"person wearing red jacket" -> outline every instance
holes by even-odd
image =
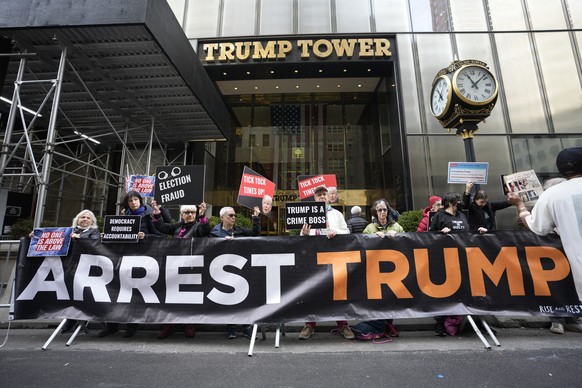
[[[424,232],[428,231],[429,223],[430,225],[429,214],[431,212],[436,212],[443,207],[442,204],[442,198],[438,196],[434,195],[429,198],[429,205],[424,209],[422,213],[423,217],[420,222],[417,228],[417,232]]]

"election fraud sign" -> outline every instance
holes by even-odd
[[[32,257],[57,256],[66,256],[69,248],[71,239],[72,227],[51,227],[47,228],[37,228],[33,230],[33,235],[29,244],[27,256]]]
[[[323,229],[327,227],[326,208],[325,202],[304,202],[286,203],[286,228],[289,230],[298,230],[302,229],[303,225],[306,224],[310,225],[314,229]]]
[[[182,205],[189,205],[198,204],[204,201],[205,177],[205,165],[193,165],[191,166],[160,166],[156,167],[155,194],[155,199],[159,205],[177,204]]]
[[[242,174],[237,201],[240,204],[250,209],[254,209],[254,207],[258,207],[263,215],[269,215],[272,209],[272,205],[275,189],[275,184],[250,168],[245,166]]]
[[[140,230],[141,216],[137,215],[125,215],[121,216],[113,215],[106,215],[104,219],[103,229],[103,233],[101,237],[102,242],[112,243],[113,242],[138,242],[138,234]]]
[[[314,198],[314,191],[317,187],[322,185],[328,187],[337,187],[336,178],[336,174],[324,174],[320,175],[312,175],[306,176],[304,175],[298,176],[298,188],[301,201],[312,201]]]
[[[154,197],[155,185],[155,176],[131,175],[126,178],[126,192],[133,191],[137,191],[143,197]]]
[[[482,235],[475,234],[404,233],[388,239],[372,235],[339,235],[330,240],[323,236],[244,237],[232,240],[207,238],[187,239],[145,239],[136,244],[102,244],[99,240],[81,239],[73,241],[68,256],[27,259],[25,252],[19,252],[15,289],[15,319],[72,319],[117,322],[212,323],[261,322],[291,322],[426,317],[443,315],[560,316],[582,316],[582,309],[559,238],[555,236],[538,236],[528,231],[499,232]]]

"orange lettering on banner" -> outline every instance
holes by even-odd
[[[414,249],[414,259],[415,263],[417,280],[420,290],[426,295],[435,298],[444,298],[449,297],[459,290],[462,281],[458,250],[455,248],[444,248],[445,281],[439,285],[433,283],[430,278],[428,249]]]
[[[503,247],[492,264],[479,248],[473,247],[466,248],[469,275],[471,288],[471,292],[473,296],[487,296],[483,274],[486,274],[489,279],[496,285],[498,285],[503,273],[507,273],[507,279],[509,286],[511,296],[525,296],[525,290],[522,271],[516,247]]]
[[[333,300],[347,300],[347,280],[348,276],[347,265],[349,263],[361,263],[360,252],[358,251],[349,251],[345,252],[333,252],[317,253],[317,261],[318,265],[331,265],[333,280]]]
[[[534,287],[534,294],[537,296],[552,296],[548,285],[549,281],[559,281],[567,277],[570,272],[570,265],[565,255],[558,249],[551,247],[538,246],[540,247],[525,247],[526,257],[527,262],[530,269]],[[554,263],[554,268],[546,270],[542,267],[541,260],[544,259],[551,259]]]
[[[369,299],[382,299],[382,293],[381,288],[382,284],[388,285],[398,299],[414,298],[402,281],[408,276],[410,270],[410,265],[407,257],[401,252],[394,250],[366,250],[366,271],[367,291]],[[390,262],[394,263],[395,267],[394,271],[390,272],[380,272],[380,262]]]

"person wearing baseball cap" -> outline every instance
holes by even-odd
[[[570,264],[573,277],[579,299],[582,300],[582,147],[565,148],[557,154],[556,165],[558,170],[567,180],[553,186],[544,191],[537,201],[531,212],[527,210],[521,198],[512,192],[509,196],[509,202],[518,208],[520,219],[531,231],[539,235],[545,235],[553,232],[557,228],[565,252]]]
[[[338,234],[349,234],[350,232],[342,213],[331,207],[328,201],[328,190],[326,186],[320,185],[314,189],[314,198],[316,202],[325,202],[327,224],[325,229],[312,229],[310,224],[304,224],[301,231],[300,235],[304,236],[325,235],[330,240]],[[347,321],[343,320],[337,320],[338,332],[346,339],[354,339],[355,335],[350,328]],[[315,334],[316,322],[306,322],[298,337],[303,340],[308,339]]]

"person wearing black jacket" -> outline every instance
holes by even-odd
[[[470,230],[476,232],[482,233],[491,232],[496,230],[495,216],[495,212],[512,206],[508,199],[500,201],[489,201],[487,193],[482,190],[478,190],[471,202],[470,194],[474,184],[474,182],[472,181],[467,182],[463,198],[464,207],[468,210],[468,219]]]
[[[362,233],[368,224],[368,221],[361,217],[362,212],[361,207],[357,206],[352,206],[351,211],[352,216],[346,223],[351,234],[358,233]]]
[[[171,235],[175,238],[185,238],[204,237],[209,235],[210,231],[210,225],[204,214],[206,210],[206,205],[203,201],[197,208],[195,205],[181,205],[180,212],[181,221],[174,223],[163,222],[161,208],[154,203],[152,217],[153,223],[156,229],[160,232],[167,235]],[[158,334],[158,339],[164,339],[174,333],[176,326],[173,324],[166,324]],[[195,334],[195,326],[192,324],[183,325],[186,338],[192,338]],[[198,218],[196,217],[199,209]]]

